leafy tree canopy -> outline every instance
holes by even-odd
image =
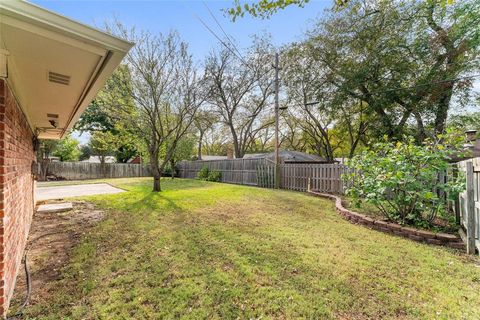
[[[59,141],[54,151],[53,150],[53,155],[59,157],[61,161],[77,161],[81,153],[79,147],[79,141],[73,138],[68,134],[66,137]]]

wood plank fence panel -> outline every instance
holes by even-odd
[[[270,188],[274,188],[274,165],[271,161],[264,159],[230,159],[228,160],[188,161],[183,161],[179,163],[179,175],[183,178],[197,178],[199,171],[204,167],[221,172],[221,182],[257,186]],[[306,191],[310,182],[313,189],[323,192],[339,193],[343,193],[343,186],[341,175],[346,171],[346,167],[341,164],[302,164],[290,163],[280,165],[281,175],[280,187],[284,189],[302,191]]]
[[[139,177],[146,177],[151,176],[151,171],[149,165],[136,164],[108,163],[103,165],[99,163],[75,162],[52,162],[48,164],[48,175],[53,175],[59,178],[69,180],[83,180],[87,179],[110,178]],[[40,171],[43,164],[38,164]]]
[[[462,161],[457,164],[458,170],[461,174],[465,175],[466,185],[466,189],[459,196],[458,203],[454,206],[458,210],[457,215],[459,216],[460,224],[466,235],[467,253],[474,254],[476,250],[480,251],[480,157],[468,160]]]
[[[338,193],[342,193],[344,192],[342,180],[342,174],[347,172],[345,166],[341,164],[281,164],[281,178],[282,180],[281,187],[288,190],[307,191],[309,182],[312,188],[313,189],[321,192]]]
[[[198,177],[198,174],[203,167],[207,167],[210,170],[215,170],[221,172],[221,182],[236,184],[250,185],[254,186],[261,185],[266,187],[270,187],[271,173],[271,165],[266,159],[230,159],[228,160],[189,161],[181,161],[178,166],[180,177],[194,179]],[[261,179],[262,183],[259,183],[259,179]]]

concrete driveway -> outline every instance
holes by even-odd
[[[63,186],[41,187],[37,187],[36,194],[36,200],[39,201],[53,199],[60,199],[72,197],[85,196],[107,194],[114,194],[124,192],[126,191],[112,186],[106,183],[99,183],[97,184],[89,184],[71,185]]]

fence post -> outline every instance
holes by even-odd
[[[467,250],[467,254],[475,254],[475,213],[474,190],[474,182],[473,161],[466,161],[466,193],[467,197],[466,206],[466,224]]]

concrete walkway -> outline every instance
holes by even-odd
[[[114,194],[118,193],[125,192],[124,190],[116,188],[106,183],[100,183],[96,184],[91,184],[71,185],[63,186],[41,187],[37,187],[36,194],[36,200],[39,201],[53,199],[60,199],[72,197],[85,196],[107,194]]]

